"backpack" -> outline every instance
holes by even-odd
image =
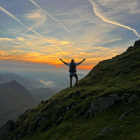
[[[76,67],[75,63],[69,63],[71,64],[70,67],[69,72],[73,73],[76,72]]]

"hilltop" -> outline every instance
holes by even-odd
[[[25,87],[20,84],[15,80],[11,80],[13,81],[7,83],[1,84],[0,85],[0,126],[2,126],[7,121],[10,119],[13,119],[15,121],[18,119],[19,115],[28,109],[30,109],[36,106],[37,105],[37,101],[34,98]]]
[[[37,107],[24,113],[15,123],[11,125],[7,123],[3,128],[10,125],[9,134],[3,139],[6,140],[60,140],[117,140],[123,139],[126,140],[139,139],[140,135],[139,131],[140,125],[139,123],[140,119],[140,98],[139,100],[140,92],[140,55],[140,40],[135,42],[134,46],[129,47],[127,51],[110,59],[99,62],[85,77],[79,81],[77,87],[69,88],[64,89],[55,95],[50,99],[40,103]]]

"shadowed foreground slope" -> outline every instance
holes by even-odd
[[[41,103],[35,108],[27,112],[22,116],[20,117],[18,121],[14,123],[14,130],[9,133],[5,139],[6,140],[19,140],[17,139],[26,140],[91,140],[107,140],[105,139],[118,140],[122,139],[126,140],[139,139],[140,135],[139,131],[140,129],[140,101],[139,97],[140,93],[140,48],[139,44],[134,47],[130,47],[127,51],[122,54],[110,59],[103,61],[96,65],[86,77],[79,81],[78,86],[71,89],[67,88],[55,95],[49,100]]]

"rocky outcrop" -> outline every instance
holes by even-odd
[[[135,40],[134,47],[140,46],[140,40],[137,40],[136,42]]]
[[[90,116],[91,117],[92,117],[97,113],[95,112],[102,111],[105,109],[106,109],[111,106],[114,105],[115,101],[118,104],[124,105],[123,104],[131,103],[136,99],[138,98],[137,94],[133,94],[131,95],[127,93],[124,93],[122,96],[118,97],[119,96],[115,93],[113,94],[112,94],[107,97],[100,97],[92,101],[88,110],[85,114],[84,117]],[[127,112],[126,112],[123,114],[122,115],[120,118],[122,118],[122,117],[127,115],[128,113],[129,115],[129,111]]]
[[[123,94],[121,95],[123,96],[118,97],[118,101],[117,99],[118,104],[126,104],[130,95],[131,94],[125,93]]]
[[[14,122],[12,120],[8,120],[10,121],[6,121],[8,122],[0,128],[0,140],[2,140],[10,131],[14,130]]]
[[[125,51],[127,52],[132,50],[133,48],[133,46],[132,46],[128,47],[129,48]]]
[[[131,108],[131,109],[123,113],[119,118],[119,120],[123,119],[124,118],[132,112],[134,111],[134,108]]]
[[[88,110],[85,114],[84,117],[87,117],[89,115],[91,117],[95,115],[97,111],[102,111],[107,108],[113,105],[118,98],[118,96],[115,92],[114,94],[112,94],[107,97],[100,97],[92,101],[90,106]]]
[[[133,95],[129,97],[128,102],[129,103],[133,102],[134,100],[138,98],[137,94],[133,94]]]
[[[138,41],[135,41],[134,46],[127,47],[129,48],[125,51],[127,52],[130,51],[135,47],[140,46],[140,40],[136,40]]]
[[[106,133],[114,128],[115,127],[108,127],[104,129],[97,135],[101,135],[105,133]]]

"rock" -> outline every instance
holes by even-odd
[[[115,127],[108,127],[104,129],[97,135],[101,135],[108,132],[109,131]]]
[[[71,109],[75,109],[78,104],[78,102],[74,102],[76,103],[72,103],[71,108]]]
[[[127,93],[124,93],[120,98],[119,96],[117,101],[122,104],[125,104],[126,103],[125,98],[129,98],[127,97],[131,95]]]
[[[92,101],[90,106],[88,110],[85,114],[84,117],[87,117],[89,115],[91,117],[93,117],[96,113],[98,111],[102,111],[107,108],[113,105],[118,98],[118,95],[115,93],[110,95],[107,97],[102,98],[104,97],[100,97]]]
[[[137,40],[136,42],[135,40],[134,47],[140,46],[140,40]]]
[[[123,113],[119,118],[120,121],[122,119],[131,113],[133,110],[134,112],[134,108],[132,108],[126,112]]]
[[[135,118],[138,119],[140,117],[137,115],[135,115]]]
[[[70,110],[69,109],[69,107],[66,107],[66,111]]]
[[[23,136],[21,135],[16,135],[18,136],[14,136],[12,140],[18,140]]]
[[[33,133],[37,130],[37,126],[36,128],[33,124],[29,124],[27,130],[26,129],[27,134],[35,134]]]
[[[65,113],[63,113],[58,119],[54,125],[59,125],[62,121]]]
[[[30,134],[31,132],[31,130],[32,128],[30,124],[29,127],[27,129],[27,133]]]
[[[131,51],[133,47],[131,45],[126,51],[126,52]]]
[[[130,98],[129,96],[128,103],[134,102],[133,101],[138,98],[137,94],[133,94]]]
[[[120,97],[119,97],[122,101],[125,97],[131,95],[127,93],[125,93]]]
[[[48,121],[48,118],[44,117],[41,117],[41,118],[38,123],[38,127],[39,126],[44,123]]]
[[[132,98],[137,99],[138,98],[137,94],[133,94],[132,97]]]
[[[75,107],[72,103],[71,109],[74,109],[76,106]]]
[[[35,117],[35,121],[39,119],[42,115],[42,113],[40,113]]]
[[[77,90],[77,91],[69,94],[66,98],[66,99],[69,98],[76,96],[80,96],[81,94],[79,90]]]
[[[6,136],[10,131],[14,130],[14,122],[12,120],[8,120],[7,123],[0,128],[0,140]]]

